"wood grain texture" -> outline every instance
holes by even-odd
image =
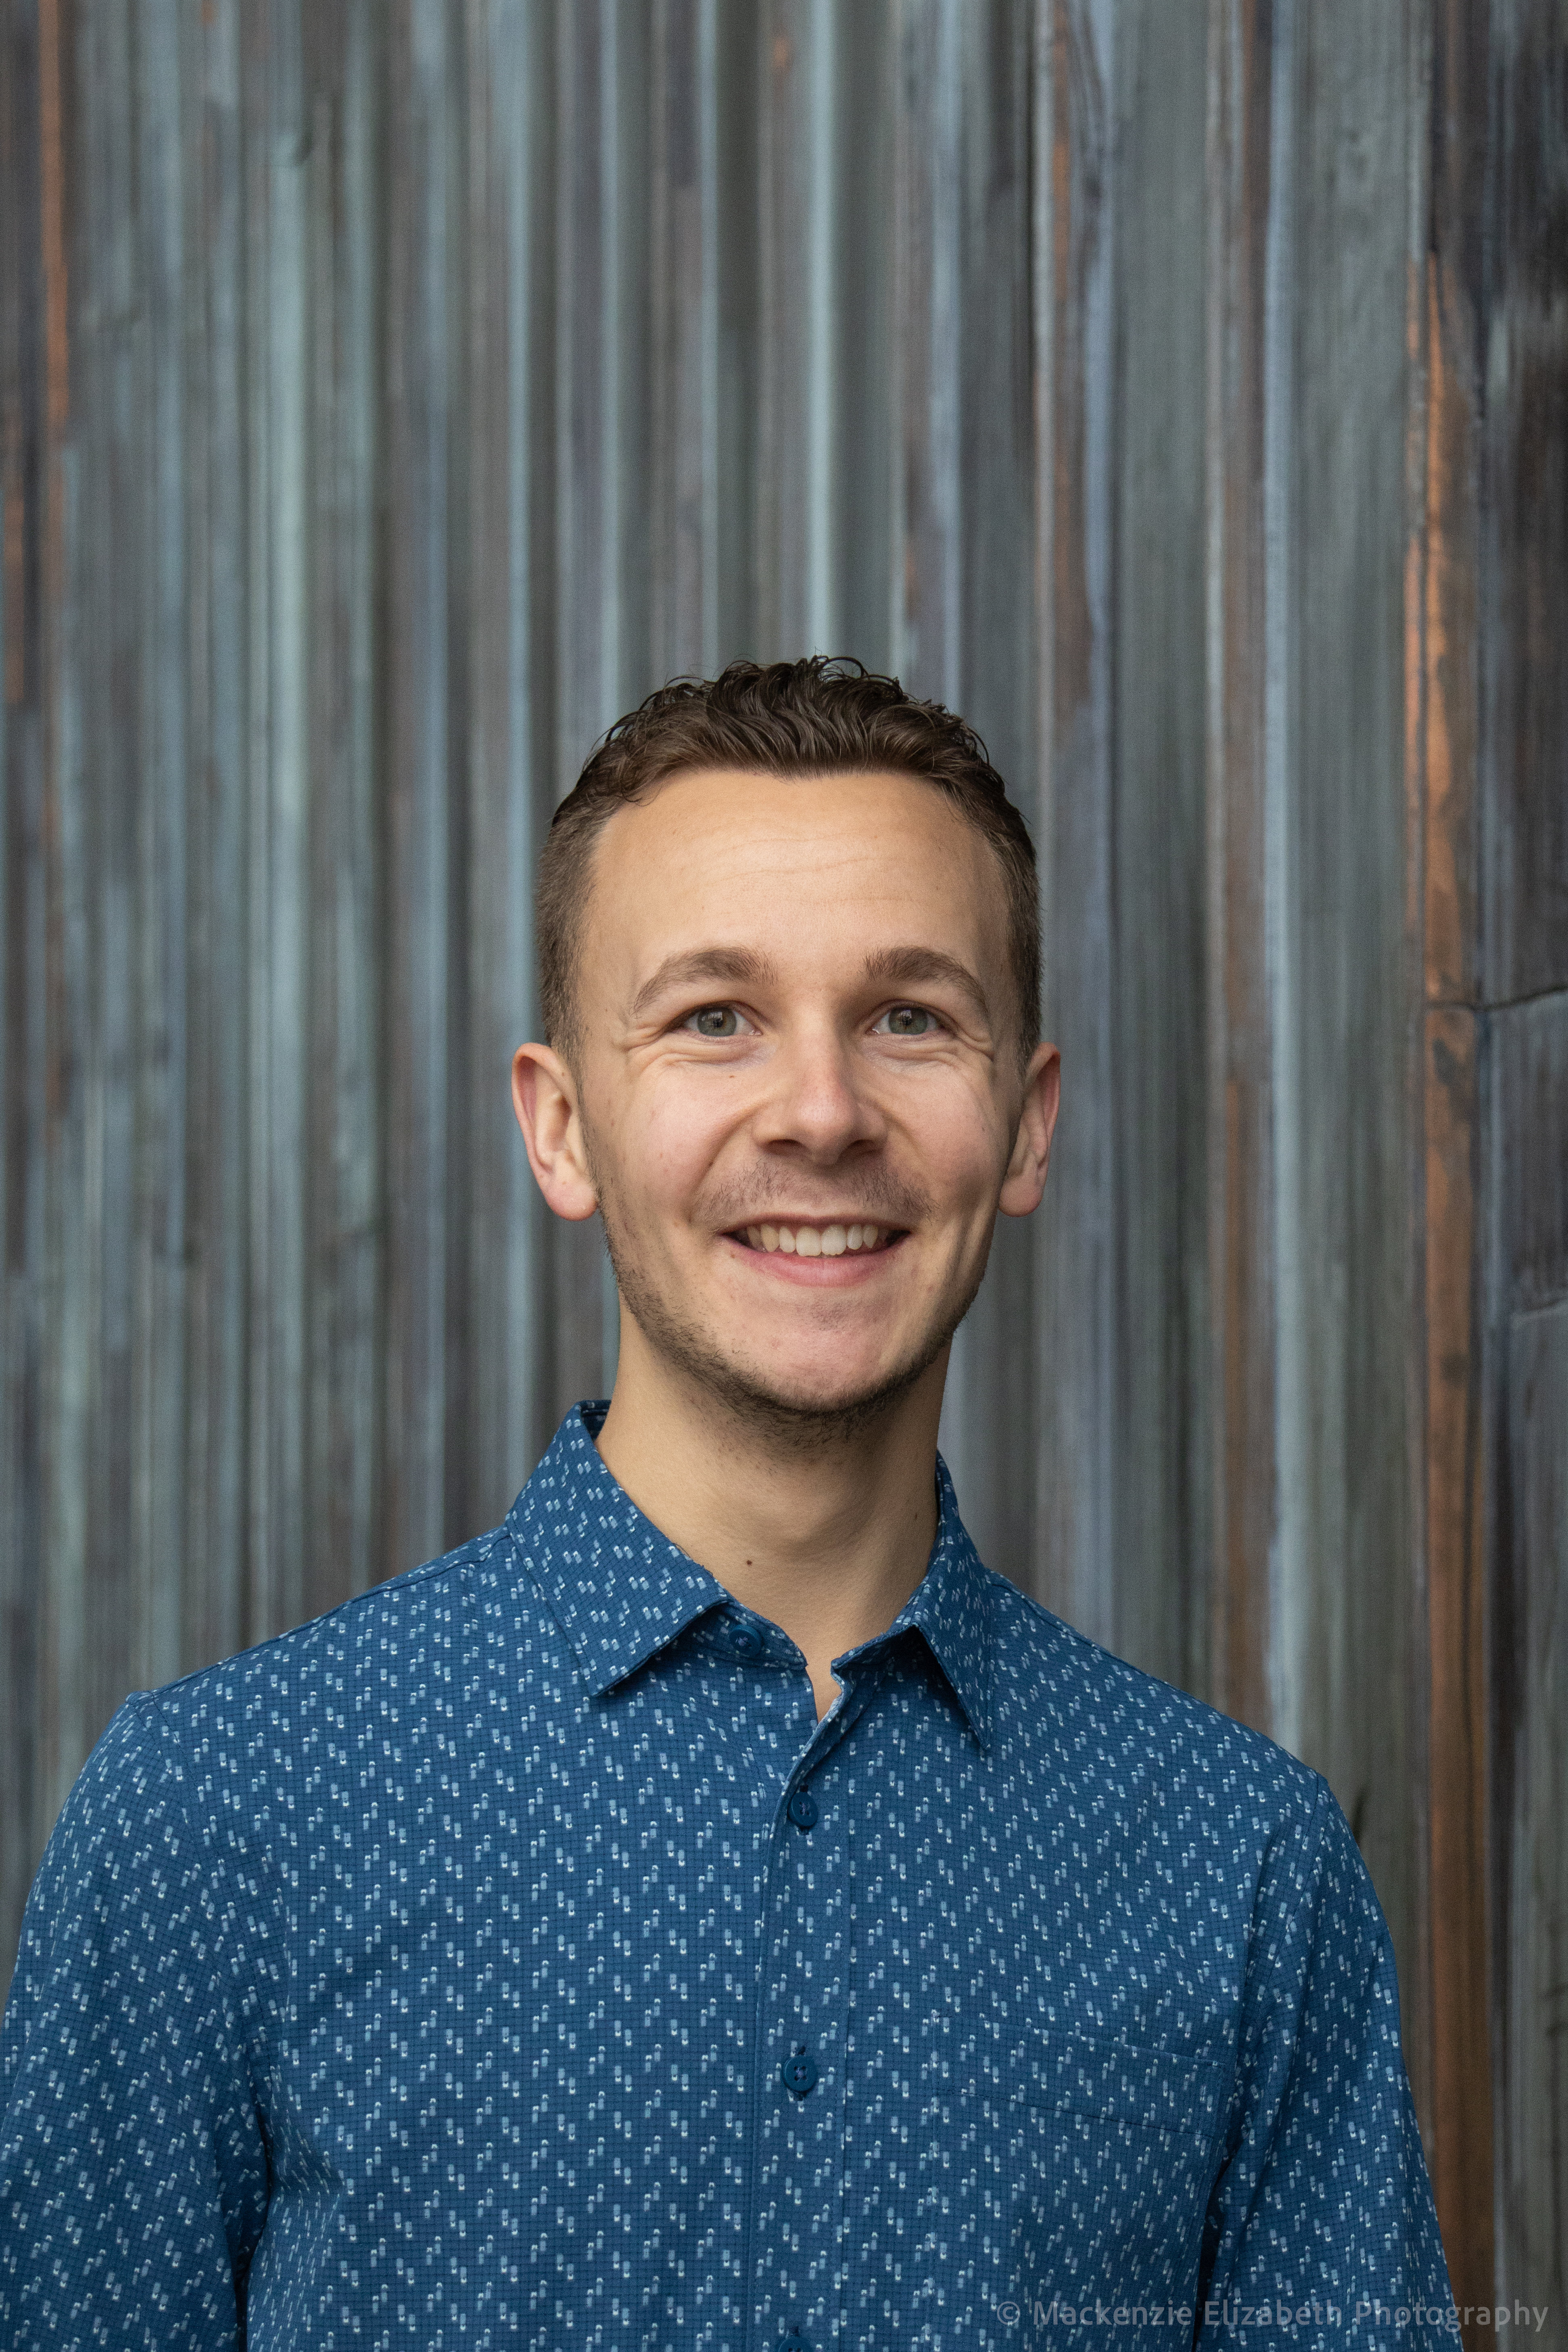
[[[1564,2000],[1568,1994],[1568,1845],[1564,1839],[1564,1701],[1568,1470],[1568,989],[1490,1012],[1489,1101],[1478,1160],[1495,1223],[1485,1293],[1489,1317],[1483,1395],[1494,1570],[1488,1584],[1491,1715],[1490,1776],[1492,1939],[1487,1956],[1496,1988],[1497,2061],[1495,2093],[1497,2271],[1500,2293],[1558,2297],[1568,2276],[1568,2169],[1564,2163]]]
[[[1413,395],[1405,301],[1420,213],[1410,198],[1427,125],[1419,66],[1420,9],[1305,9],[1297,16],[1290,220],[1278,239],[1275,338],[1291,377],[1280,425],[1289,443],[1289,548],[1274,557],[1279,611],[1270,734],[1284,740],[1273,879],[1279,1078],[1291,1098],[1275,1117],[1281,1494],[1271,1611],[1271,1731],[1329,1777],[1373,1873],[1403,1963],[1411,1968],[1418,1936],[1417,1768],[1412,1685],[1424,1670],[1417,1640],[1419,1571],[1411,1516],[1409,1337],[1420,1312],[1406,1220],[1418,1131],[1407,1078],[1412,972],[1405,938],[1404,592],[1406,409]]]
[[[1539,1843],[1553,1796],[1552,1588],[1561,1589],[1568,1537],[1552,1478],[1555,1307],[1568,1290],[1568,1052],[1563,1006],[1563,765],[1568,744],[1551,643],[1566,583],[1555,473],[1563,462],[1563,357],[1544,243],[1558,233],[1568,170],[1561,12],[1521,3],[1437,11],[1432,49],[1431,205],[1426,279],[1423,927],[1427,1161],[1422,1230],[1427,1322],[1426,1529],[1430,1658],[1430,2150],[1458,2300],[1531,2293],[1560,2339],[1564,2228],[1539,2103],[1549,2095],[1552,1869]]]
[[[6,1811],[0,1841],[0,1964],[6,1967],[49,1806],[42,1680],[46,1515],[43,1241],[47,1116],[45,1075],[45,650],[44,562],[45,373],[39,341],[43,320],[38,26],[36,10],[10,0],[0,24],[5,51],[0,79],[0,149],[6,201],[0,205],[0,526],[5,532],[0,580],[5,654],[0,732],[5,806],[0,841],[3,869],[5,1021],[0,1026],[0,1199],[5,1250],[0,1313],[0,1780]]]
[[[1508,1486],[1505,1632],[1499,1647],[1511,1700],[1499,1742],[1500,1883],[1499,1959],[1503,1987],[1499,2065],[1500,2102],[1499,2298],[1553,2298],[1552,2324],[1560,2326],[1561,2296],[1568,2279],[1568,1851],[1563,1826],[1568,1805],[1568,1609],[1562,1566],[1568,1528],[1568,1299],[1510,1318],[1506,1376],[1511,1442]]]
[[[1266,1728],[1270,1720],[1269,1661],[1279,1475],[1275,1123],[1278,1044],[1276,995],[1286,971],[1270,938],[1270,849],[1279,856],[1285,753],[1274,646],[1288,624],[1266,556],[1289,528],[1287,457],[1278,404],[1290,386],[1270,330],[1269,219],[1288,207],[1292,191],[1274,185],[1274,118],[1293,119],[1289,37],[1295,11],[1217,3],[1210,11],[1207,454],[1209,569],[1207,873],[1209,1255],[1213,1359],[1208,1395],[1213,1449],[1214,1566],[1210,1591],[1210,1688],[1226,1710]]]
[[[1415,1309],[1406,1223],[1411,1170],[1403,583],[1407,531],[1406,436],[1412,378],[1405,315],[1414,222],[1412,183],[1425,125],[1418,50],[1407,13],[1303,8],[1215,7],[1209,17],[1207,184],[1207,1024],[1211,1510],[1207,1686],[1221,1702],[1307,1757],[1329,1777],[1371,1864],[1403,1958],[1417,1959],[1417,1750],[1411,1707],[1419,1578],[1410,1512],[1407,1339]]]
[[[944,301],[930,363],[904,384],[905,446],[925,452],[909,469],[902,564],[910,664],[933,660],[929,690],[974,718],[1004,774],[1026,779],[1037,766],[1036,620],[1031,599],[1016,589],[1034,577],[1032,332],[1028,262],[1032,202],[1030,28],[1025,11],[993,5],[953,13],[947,50],[927,60],[933,88],[947,85],[940,118],[910,125],[952,181],[921,193],[936,215],[922,233],[950,249],[932,256],[933,300]],[[1036,1433],[1027,1300],[1035,1274],[1033,1225],[1000,1219],[982,1293],[956,1337],[942,1444],[976,1502],[976,1537],[991,1556],[1024,1569],[1036,1532],[1037,1493],[1027,1471]]]
[[[1033,1581],[1049,1605],[1100,1640],[1111,1640],[1115,1615],[1113,1506],[1114,1326],[1111,835],[1110,482],[1106,441],[1113,399],[1112,167],[1116,55],[1112,10],[1064,0],[1043,10],[1037,137],[1041,152],[1039,341],[1040,583],[1045,666],[1037,843],[1045,946],[1045,1025],[1063,1052],[1063,1116],[1054,1150],[1053,1189],[1038,1231],[1035,1371],[1038,1422],[1038,1514]]]
[[[1488,1448],[1481,1132],[1487,1070],[1480,925],[1484,666],[1479,365],[1486,332],[1478,223],[1486,179],[1488,127],[1468,98],[1486,69],[1488,34],[1484,12],[1455,6],[1437,12],[1430,52],[1429,218],[1405,304],[1416,385],[1410,414],[1415,520],[1406,572],[1408,860],[1406,899],[1418,1012],[1414,1055],[1423,1157],[1414,1229],[1426,1340],[1415,1368],[1411,1453],[1427,1671],[1417,1713],[1424,1767],[1418,1785],[1417,1885],[1428,1925],[1418,1941],[1425,1998],[1409,2028],[1412,2066],[1456,2297],[1466,2307],[1489,2298],[1495,2273],[1491,2195],[1493,2098],[1487,1916],[1490,1891],[1489,1649],[1491,1629],[1487,1572]]]
[[[1205,1062],[1206,687],[1205,317],[1207,47],[1205,7],[1152,5],[1117,9],[1116,149],[1122,157],[1114,229],[1121,292],[1113,326],[1117,385],[1111,445],[1113,570],[1111,728],[1116,761],[1109,882],[1114,917],[1110,1054],[1114,1082],[1115,1648],[1186,1688],[1207,1689],[1212,1486],[1208,1444],[1207,1097],[1194,1079]]]
[[[1563,300],[1563,256],[1568,235],[1568,47],[1561,8],[1551,0],[1496,0],[1487,66],[1491,114],[1485,192],[1488,350],[1487,465],[1489,537],[1487,585],[1494,624],[1488,633],[1487,682],[1496,731],[1490,784],[1483,807],[1486,989],[1492,1001],[1510,1001],[1568,984],[1568,669],[1561,656],[1568,624],[1568,314]]]
[[[1429,1884],[1432,1910],[1429,2164],[1452,2279],[1460,2303],[1489,2299],[1492,2276],[1492,2090],[1488,2028],[1490,2013],[1487,1895],[1489,1892],[1488,1658],[1490,1632],[1487,1570],[1479,1234],[1480,1017],[1468,1007],[1438,1007],[1426,1024],[1425,1164],[1426,1570],[1429,1654]]]
[[[1035,826],[1043,875],[1047,1024],[1065,1050],[1064,1120],[1042,1216],[1005,1229],[955,1356],[942,1432],[970,1521],[994,1564],[1128,1656],[1271,1729],[1327,1773],[1363,1842],[1399,1949],[1410,2057],[1462,2292],[1557,2295],[1562,2229],[1536,2187],[1552,1959],[1553,1635],[1565,1549],[1556,1480],[1557,1321],[1568,1286],[1563,467],[1564,43],[1550,0],[212,0],[198,12],[0,0],[0,589],[5,633],[0,1370],[0,1937],[8,1961],[25,1888],[65,1789],[121,1695],[260,1639],[496,1519],[570,1402],[614,1376],[616,1307],[599,1230],[545,1216],[509,1118],[505,1065],[535,1017],[529,884],[543,830],[602,729],[669,674],[819,646],[894,667],[975,721]]]

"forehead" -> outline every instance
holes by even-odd
[[[692,943],[691,934],[779,947],[847,940],[861,957],[885,937],[905,942],[913,937],[989,961],[1004,952],[1004,894],[996,863],[985,841],[941,792],[916,777],[891,772],[838,772],[794,779],[720,769],[679,774],[608,819],[596,845],[589,922],[598,950],[615,947],[641,957]]]

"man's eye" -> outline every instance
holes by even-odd
[[[714,1005],[701,1008],[689,1016],[683,1025],[705,1037],[729,1038],[739,1034],[739,1018],[733,1007],[725,1005]]]
[[[884,1033],[896,1036],[915,1037],[933,1034],[937,1025],[933,1015],[925,1008],[915,1005],[900,1005],[892,1008],[882,1016],[877,1027]]]

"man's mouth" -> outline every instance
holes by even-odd
[[[904,1229],[868,1222],[778,1223],[769,1221],[731,1229],[730,1237],[754,1250],[810,1257],[876,1253],[902,1237]]]

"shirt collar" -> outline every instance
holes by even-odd
[[[983,1749],[990,1748],[993,1622],[991,1580],[962,1521],[951,1476],[939,1454],[936,1465],[939,1509],[937,1535],[921,1581],[887,1633],[851,1655],[867,1655],[915,1629],[935,1659],[971,1731]]]
[[[577,1657],[593,1694],[599,1696],[633,1673],[703,1614],[721,1607],[729,1597],[723,1586],[652,1525],[621,1488],[598,1453],[595,1441],[608,1405],[601,1399],[574,1405],[509,1514],[506,1526]]]
[[[634,1673],[701,1616],[723,1607],[731,1599],[723,1586],[655,1527],[617,1484],[594,1443],[608,1406],[605,1401],[588,1401],[573,1407],[509,1515],[505,1525],[573,1648],[594,1696],[602,1696]],[[922,1580],[889,1630],[846,1657],[868,1660],[913,1630],[924,1639],[976,1740],[989,1746],[992,1621],[989,1579],[960,1519],[952,1480],[938,1457],[939,1528]]]

